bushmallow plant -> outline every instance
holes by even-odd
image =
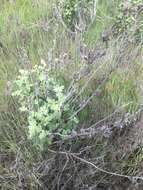
[[[39,147],[43,149],[44,145],[51,144],[55,136],[58,136],[58,138],[62,138],[66,135],[71,132],[71,130],[75,127],[78,122],[77,116],[71,118],[70,116],[73,115],[74,111],[68,102],[66,92],[64,86],[59,83],[55,78],[50,75],[46,65],[42,60],[40,65],[35,65],[32,69],[28,70],[20,70],[17,78],[14,82],[14,89],[12,95],[17,97],[20,105],[20,111],[26,113],[28,125],[28,137]]]

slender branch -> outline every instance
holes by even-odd
[[[60,151],[56,151],[49,149],[47,150],[53,153],[65,154],[67,156],[75,158],[75,159],[80,161],[81,162],[91,166],[97,170],[106,174],[119,177],[123,178],[127,178],[132,181],[139,180],[143,180],[143,176],[133,176],[125,175],[113,172],[108,171],[99,167],[93,163],[78,156],[76,155],[78,154],[65,152]]]

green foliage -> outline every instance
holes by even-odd
[[[75,9],[77,4],[77,0],[69,0],[65,2],[63,10],[63,17],[65,22],[68,26],[73,25],[74,20],[76,16],[76,10]]]
[[[63,15],[62,15],[64,20],[68,27],[70,27],[73,31],[74,29],[75,22],[76,23],[78,23],[79,19],[79,12],[81,12],[81,9],[86,8],[87,11],[90,6],[90,4],[93,2],[90,0],[78,0],[80,1],[74,0],[68,0],[64,2],[63,9]],[[82,12],[84,12],[83,9]]]
[[[49,145],[52,141],[53,135],[56,134],[61,137],[67,134],[74,128],[78,121],[76,117],[70,118],[74,111],[68,103],[66,103],[66,95],[64,91],[64,86],[60,85],[56,80],[49,75],[45,64],[44,63],[41,65],[35,65],[33,69],[29,71],[27,70],[20,70],[20,74],[14,84],[15,88],[13,95],[18,97],[20,105],[20,110],[26,113],[28,120],[29,138],[33,140],[35,144],[40,146],[42,148],[45,143]]]
[[[118,35],[124,32],[132,32],[136,35],[140,34],[142,31],[142,27],[139,23],[139,19],[140,21],[142,17],[140,11],[139,13],[139,8],[141,4],[142,6],[142,0],[133,0],[129,1],[121,1],[120,5],[119,3],[118,12],[115,21],[115,35]]]

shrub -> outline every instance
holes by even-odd
[[[75,10],[77,2],[76,0],[69,0],[64,4],[63,17],[65,22],[68,26],[73,25],[74,20],[76,16],[76,10]]]
[[[73,30],[74,30],[75,23],[78,23],[81,18],[84,19],[85,19],[85,14],[87,18],[88,16],[89,18],[88,11],[91,13],[90,7],[94,8],[93,7],[93,3],[92,0],[78,0],[80,1],[74,0],[66,0],[68,1],[64,1],[63,8],[63,13],[62,15],[65,22],[67,26]],[[79,14],[80,14],[82,13],[82,15],[80,15],[80,18],[79,18]]]
[[[132,0],[130,1],[121,1],[118,8],[118,15],[115,20],[115,35],[120,34],[124,32],[127,32],[135,34],[136,38],[137,36],[138,38],[142,31],[142,25],[139,24],[139,19],[140,21],[142,20],[142,16],[141,13],[140,8],[142,5],[142,0]]]
[[[78,121],[76,117],[70,118],[74,111],[66,100],[67,96],[64,89],[64,86],[60,85],[58,81],[50,76],[47,69],[44,63],[41,65],[36,65],[30,70],[20,70],[20,74],[14,83],[14,89],[13,96],[17,96],[19,100],[20,106],[20,111],[27,114],[28,127],[29,133],[29,137],[32,141],[42,149],[44,144],[50,144],[52,141],[55,134],[62,137],[70,132],[77,123]]]

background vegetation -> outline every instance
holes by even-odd
[[[78,189],[109,189],[113,188],[122,189],[142,189],[142,157],[142,136],[142,118],[143,68],[142,64],[143,20],[143,0],[107,0],[70,0],[66,1],[50,0],[2,0],[0,4],[0,186],[2,190],[22,189],[30,190],[47,189],[51,190]],[[21,105],[24,105],[23,113],[20,111]],[[30,137],[30,130],[33,131]]]

